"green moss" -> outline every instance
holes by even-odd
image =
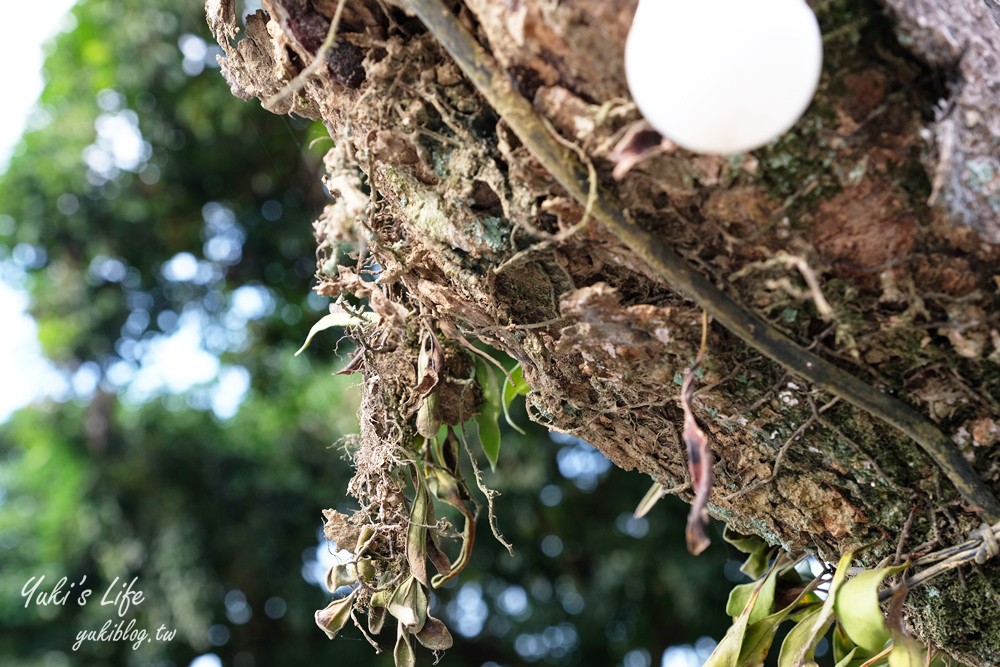
[[[989,564],[962,578],[954,574],[948,574],[934,580],[933,584],[912,590],[907,600],[907,606],[911,612],[915,612],[916,628],[923,638],[938,646],[955,653],[958,658],[985,665],[996,665],[1000,654],[1000,616],[997,612],[997,588],[1000,584],[1000,565]]]
[[[505,219],[491,216],[478,218],[474,223],[467,225],[464,230],[469,236],[475,240],[477,246],[486,247],[495,252],[502,252],[506,247],[506,241],[509,231],[509,224]]]

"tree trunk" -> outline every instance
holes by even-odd
[[[222,67],[235,95],[260,98],[271,110],[323,119],[335,143],[326,160],[327,186],[337,197],[317,222],[321,293],[366,298],[382,322],[364,333],[366,389],[358,492],[392,484],[376,477],[412,433],[421,332],[481,339],[518,360],[533,391],[527,400],[533,420],[590,441],[622,469],[638,469],[690,500],[678,383],[699,351],[702,309],[714,316],[692,406],[716,457],[709,512],[736,530],[834,562],[846,550],[864,546],[863,563],[952,544],[997,515],[1000,395],[1000,31],[988,0],[885,0],[885,6],[854,0],[813,1],[825,37],[824,74],[812,108],[788,135],[749,156],[733,160],[672,151],[643,161],[618,182],[611,177],[620,138],[639,118],[625,85],[622,54],[636,0],[466,0],[444,4],[492,55],[472,64],[506,74],[492,79],[498,101],[470,80],[418,18],[379,0],[347,0],[333,41],[327,40],[338,0],[272,0],[246,22],[246,37],[232,46],[237,27],[231,0],[208,0],[209,21],[228,54]],[[910,593],[906,617],[921,638],[974,665],[1000,665],[1000,614],[996,614],[1000,567],[989,563],[963,577],[948,575]],[[568,176],[562,177],[522,129],[542,118],[556,135]],[[466,419],[461,364],[448,352],[445,421]],[[602,211],[616,209],[631,237],[605,224]],[[531,104],[501,108],[519,95]]]

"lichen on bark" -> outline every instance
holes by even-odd
[[[982,44],[997,44],[996,26],[964,19],[955,34],[969,46],[967,59],[931,57],[942,32],[924,35],[942,12],[986,12],[985,4],[891,3],[893,24],[873,4],[836,0],[816,6],[825,37],[826,67],[814,105],[793,131],[770,147],[736,160],[673,152],[643,162],[619,183],[610,178],[614,145],[638,114],[628,99],[620,57],[635,0],[575,0],[571,2],[470,0],[452,5],[557,134],[591,163],[602,186],[613,191],[631,219],[657,234],[699,270],[791,338],[868,381],[873,390],[897,394],[937,423],[995,490],[1000,472],[996,415],[1000,414],[1000,229],[989,212],[997,186],[998,100],[975,95],[997,75]],[[335,143],[325,164],[334,201],[317,222],[321,293],[368,300],[384,324],[366,334],[361,358],[368,401],[362,424],[367,473],[404,461],[408,439],[404,406],[415,383],[415,341],[423,330],[478,338],[518,360],[533,390],[528,400],[533,419],[588,440],[622,468],[639,470],[690,499],[680,435],[679,379],[697,353],[701,310],[681,296],[606,229],[584,221],[585,207],[564,192],[412,15],[377,0],[348,0],[326,65],[273,108],[323,119]],[[904,551],[956,539],[979,523],[916,444],[864,413],[808,385],[719,328],[713,328],[694,407],[717,456],[711,512],[741,533],[754,533],[789,550],[809,550],[831,561],[848,549],[866,545],[870,563],[894,552],[904,524],[916,506]],[[223,70],[236,95],[272,100],[315,58],[339,3],[333,1],[269,0],[246,23],[247,38],[231,46],[235,25],[227,2],[209,2],[210,19],[228,54]],[[1000,620],[981,612],[954,619],[940,600],[962,597],[964,588],[954,577],[911,599],[910,618],[927,639],[975,664],[995,664]],[[382,497],[400,535],[407,520],[398,480],[375,476],[351,489]],[[970,592],[965,601],[977,610],[990,599]],[[983,590],[999,580],[994,569],[983,569]],[[941,89],[945,74],[963,83]],[[944,115],[940,95],[955,105]],[[927,58],[920,62],[899,41]]]

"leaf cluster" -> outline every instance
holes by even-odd
[[[779,667],[817,667],[815,655],[819,641],[832,635],[833,657],[837,667],[910,667],[945,664],[944,659],[935,655],[905,632],[901,619],[902,594],[892,599],[893,611],[886,620],[879,603],[879,589],[886,578],[904,572],[909,564],[862,570],[848,578],[854,551],[846,552],[832,571],[828,569],[814,577],[805,577],[785,555],[778,554],[761,539],[727,532],[726,540],[748,555],[742,570],[756,581],[736,586],[731,593],[726,609],[734,622],[706,663],[706,667],[752,667],[763,664],[782,625],[792,623],[781,645],[777,663]]]

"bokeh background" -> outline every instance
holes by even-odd
[[[332,375],[351,351],[340,330],[325,331],[300,358],[292,354],[329,303],[310,292],[315,261],[311,222],[328,199],[317,170],[331,142],[321,124],[270,114],[232,97],[219,73],[199,0],[81,0],[59,19],[45,49],[43,90],[17,145],[0,158],[0,664],[7,666],[118,665],[188,666],[391,665],[392,636],[381,638],[387,653],[377,656],[354,628],[331,643],[313,624],[312,614],[331,598],[321,583],[336,549],[321,538],[323,508],[352,509],[343,491],[352,472],[343,437],[357,430],[357,379]],[[516,547],[513,558],[481,528],[472,567],[436,596],[436,608],[457,638],[441,665],[601,665],[686,667],[701,664],[727,626],[725,595],[739,578],[737,561],[714,527],[715,546],[696,560],[684,551],[684,505],[666,498],[644,520],[631,517],[650,480],[615,468],[588,444],[534,427],[524,436],[506,431],[499,468],[486,481],[502,493],[497,505],[500,527]],[[145,598],[123,616],[137,628],[177,630],[171,641],[154,640],[134,650],[130,642],[84,642],[74,651],[77,634],[119,618],[100,598],[134,579]],[[49,591],[64,576],[66,604],[25,604],[24,585],[44,575],[39,591]],[[4,67],[35,67],[15,50]],[[81,588],[95,591],[85,606],[74,603]],[[29,89],[4,73],[3,89]],[[3,119],[5,127],[22,127],[20,116]],[[33,22],[31,8],[17,20]]]

